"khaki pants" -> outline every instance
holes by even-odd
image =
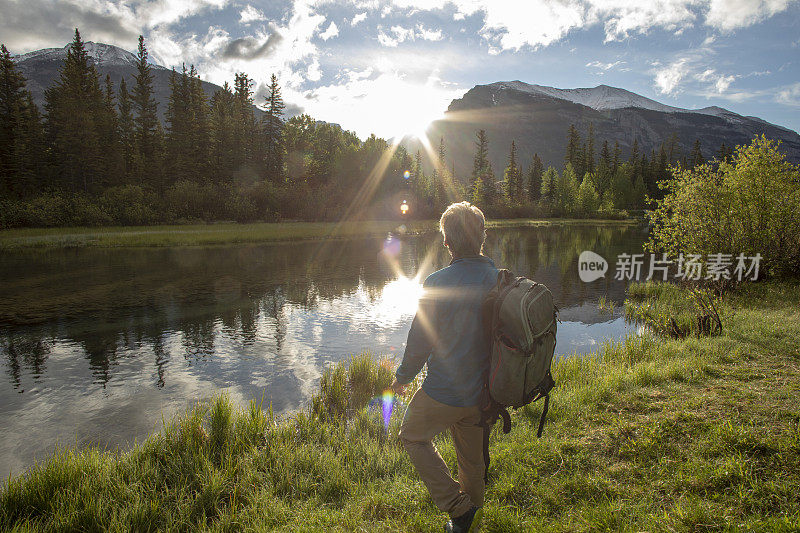
[[[479,406],[467,407],[449,406],[435,401],[420,388],[411,399],[398,435],[421,479],[425,484],[435,505],[441,510],[449,513],[451,517],[457,517],[467,512],[473,505],[482,507],[484,498],[483,427],[479,425],[481,417]],[[433,437],[449,428],[452,434],[458,465],[458,483],[452,478],[448,469],[432,442]]]

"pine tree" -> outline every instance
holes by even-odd
[[[515,142],[512,141],[509,155],[508,164],[504,172],[504,180],[505,194],[508,201],[511,205],[523,203],[523,189],[521,171],[516,161],[517,153]]]
[[[585,216],[591,215],[597,212],[600,206],[600,197],[593,182],[592,176],[590,173],[586,173],[578,189],[576,201],[579,213]]]
[[[255,147],[256,131],[256,123],[253,108],[253,88],[254,82],[244,72],[235,74],[234,89],[235,115],[234,120],[234,137],[236,141],[234,148],[234,161],[235,168],[253,165],[256,161]],[[325,175],[332,173],[332,168],[325,170]]]
[[[33,174],[39,154],[31,154],[33,157],[25,157],[32,149],[40,147],[39,122],[38,111],[33,103],[29,93],[25,88],[26,82],[24,77],[17,69],[8,50],[3,44],[0,48],[0,193],[23,196],[32,189]]]
[[[556,182],[558,178],[558,172],[551,166],[549,166],[542,176],[541,193],[540,195],[541,199],[545,200],[552,205],[555,196]]]
[[[632,147],[630,156],[628,160],[632,167],[637,168],[640,164],[640,160],[642,155],[639,151],[639,147],[638,140],[635,138]]]
[[[103,183],[107,186],[118,185],[120,177],[124,164],[120,147],[119,120],[112,81],[109,74],[105,79],[105,88],[103,98],[103,107],[98,122],[98,129],[101,153],[103,161]]]
[[[680,159],[681,153],[679,141],[679,138],[676,132],[673,132],[668,139],[666,148],[668,164]]]
[[[58,81],[45,91],[47,117],[46,131],[54,174],[57,179],[57,185],[71,192],[95,192],[100,183],[103,167],[98,127],[104,108],[103,99],[96,70],[91,63],[78,30],[76,28],[74,38],[69,47]]]
[[[583,171],[594,174],[595,168],[594,128],[593,123],[590,122],[587,136],[586,147],[584,151]]]
[[[633,165],[629,162],[625,162],[620,165],[612,176],[610,188],[606,192],[610,197],[613,208],[622,209],[629,207],[629,198],[633,183]]]
[[[148,54],[143,38],[140,34],[138,48],[135,81],[132,98],[135,115],[134,119],[136,147],[134,162],[136,178],[139,183],[148,183],[161,192],[164,188],[161,170],[161,157],[162,148],[161,143],[163,136],[157,114],[157,103],[153,94],[153,75],[148,60]]]
[[[120,80],[119,97],[119,133],[125,179],[130,180],[134,169],[134,163],[136,146],[135,127],[131,104],[131,100],[124,77]]]
[[[563,172],[556,180],[554,194],[553,194],[555,206],[558,212],[563,215],[573,214],[577,206],[577,196],[579,185],[577,177],[571,164],[568,163],[565,167]]]
[[[610,153],[607,140],[605,140],[602,147],[601,151],[600,160],[600,164],[605,165],[606,168],[611,169],[613,164]]]
[[[716,155],[719,162],[730,162],[733,156],[734,151],[732,147],[727,147],[723,141]]]
[[[613,171],[613,163],[607,141],[604,141],[601,151],[600,157],[595,174],[595,184],[598,194],[601,195],[609,188]]]
[[[269,93],[266,100],[267,106],[263,120],[264,146],[265,152],[264,157],[265,175],[268,180],[275,182],[283,181],[283,122],[282,117],[285,106],[281,96],[280,89],[276,75],[272,73],[269,89]]]
[[[659,190],[656,182],[668,179],[669,175],[669,171],[670,159],[664,145],[662,143],[658,156],[658,160],[656,164],[656,171],[643,182],[647,193],[651,197],[660,197],[660,190]]]
[[[165,167],[168,182],[187,180],[191,175],[192,147],[190,98],[189,91],[189,77],[184,64],[180,76],[173,69],[170,74],[169,84],[170,88],[170,95],[165,116],[167,128],[165,147],[166,154]]]
[[[537,153],[535,153],[528,172],[528,197],[531,202],[539,200],[541,193],[543,170],[543,164]]]
[[[446,168],[446,149],[443,137],[440,137],[440,141],[437,156],[437,164],[436,166],[439,171],[438,180],[434,180],[433,187],[434,202],[435,212],[443,211],[447,202],[447,191],[451,185],[450,181],[451,179]]]
[[[574,169],[576,165],[580,164],[581,142],[580,136],[574,124],[571,124],[568,130],[568,140],[565,155],[565,164],[571,164]]]
[[[190,119],[191,158],[190,171],[195,180],[207,175],[208,167],[209,127],[209,105],[204,91],[202,87],[202,82],[195,67],[191,64],[189,73],[188,84],[189,107]]]
[[[612,174],[615,174],[617,171],[621,162],[621,151],[620,146],[618,141],[615,141],[615,145],[613,154],[612,165]]]
[[[476,190],[480,191],[479,197],[482,202],[477,204],[480,207],[492,206],[496,204],[498,195],[496,190],[495,177],[488,158],[488,137],[485,130],[481,129],[476,134],[477,139],[475,143],[476,151],[474,156],[472,180],[471,179],[472,199],[476,198]]]
[[[702,154],[701,147],[701,143],[698,137],[695,141],[692,151],[689,158],[689,164],[691,168],[694,168],[701,165],[705,163],[705,160]]]
[[[210,161],[212,175],[219,181],[230,181],[232,170],[238,167],[238,161],[241,161],[241,152],[236,139],[240,133],[237,129],[238,124],[235,97],[227,81],[220,90],[216,91],[211,100],[210,123],[210,150],[211,154]]]
[[[42,177],[44,173],[43,155],[46,149],[44,141],[41,116],[30,92],[26,90],[25,99],[22,106],[18,108],[17,123],[19,127],[15,136],[14,151],[14,165],[16,173],[15,182],[15,190],[18,196],[30,196],[36,194],[42,184]]]

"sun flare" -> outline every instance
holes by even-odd
[[[388,314],[394,314],[398,316],[405,316],[412,315],[416,312],[419,300],[422,295],[423,289],[421,283],[416,279],[402,276],[388,283],[384,286],[377,307]]]

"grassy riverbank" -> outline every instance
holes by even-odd
[[[645,336],[602,348],[596,353],[560,361],[555,368],[556,389],[543,439],[534,436],[541,404],[516,412],[510,435],[494,434],[485,519],[485,531],[613,531],[797,530],[800,526],[800,364],[800,284],[772,282],[743,286],[718,305],[725,324],[721,336],[674,339]],[[237,407],[222,399],[198,407],[126,453],[66,450],[24,475],[10,480],[0,493],[0,529],[164,530],[171,529],[322,531],[440,531],[444,517],[434,507],[396,439],[399,416],[395,416],[385,439],[379,414],[356,409],[389,383],[391,372],[365,356],[325,373],[319,394],[308,409],[281,422],[254,406]],[[637,300],[628,305],[670,305],[685,313],[688,302],[677,287],[648,287],[635,290]],[[454,468],[454,453],[448,438],[437,443],[447,462]]]
[[[0,251],[31,248],[103,247],[173,246],[292,241],[354,237],[382,236],[391,231],[403,231],[409,233],[423,233],[437,230],[438,221],[360,221],[356,222],[294,222],[242,224],[231,223],[149,226],[48,228],[26,228],[0,231]],[[488,227],[555,225],[581,223],[590,223],[594,225],[625,225],[636,224],[635,220],[588,220],[561,219],[541,220],[516,219],[489,221]]]

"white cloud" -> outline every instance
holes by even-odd
[[[136,18],[144,22],[146,26],[152,28],[162,25],[169,25],[187,17],[196,15],[208,10],[219,10],[228,4],[230,0],[157,0],[153,1],[139,0],[128,3],[119,1],[119,5],[128,5],[132,6]],[[111,2],[102,2],[102,0],[94,0],[97,4],[103,3],[107,5]]]
[[[418,40],[437,41],[442,40],[444,36],[440,29],[435,30],[424,27],[422,24],[418,24],[413,28],[407,28],[397,25],[392,26],[387,32],[379,26],[378,40],[381,45],[388,47],[397,47],[401,42]]]
[[[791,0],[710,0],[709,7],[706,17],[706,23],[710,26],[724,31],[728,31],[752,25],[770,17],[786,9]]]
[[[718,93],[726,93],[730,85],[736,78],[735,76],[731,75],[729,76],[720,76],[717,80],[715,84],[716,89]]]
[[[353,18],[351,22],[351,26],[355,26],[366,19],[367,17],[367,13],[365,12],[361,12],[363,13],[356,14]]]
[[[663,94],[673,94],[680,92],[679,85],[689,71],[688,59],[682,58],[665,67],[657,69],[655,77],[655,84],[657,89]]]
[[[489,2],[477,0],[393,0],[391,5],[400,10],[419,10],[423,11],[453,9],[453,19],[457,21],[480,12],[484,21],[480,34],[489,42],[491,51],[517,50],[524,46],[546,46],[561,39],[573,29],[603,24],[606,41],[622,40],[636,34],[643,34],[655,28],[661,28],[679,35],[686,29],[699,25],[718,30],[730,30],[754,24],[783,11],[796,0],[493,0]],[[709,36],[703,46],[713,43],[714,36]]]
[[[716,72],[715,69],[713,69],[709,68],[702,72],[695,75],[695,79],[699,81],[703,81],[704,82],[709,80],[713,77]]]
[[[396,47],[402,41],[386,33],[381,30],[379,30],[378,36],[378,40],[381,45],[387,47]]]
[[[800,83],[794,83],[794,84],[778,90],[775,100],[779,103],[794,106],[800,106]]]
[[[306,77],[310,81],[318,81],[322,78],[322,73],[320,69],[320,64],[318,59],[314,59],[308,67]]]
[[[584,66],[588,67],[592,67],[597,68],[601,70],[606,71],[625,63],[625,61],[618,60],[618,61],[608,63],[604,63],[596,60],[588,63]]]
[[[331,21],[327,29],[323,32],[319,34],[320,39],[327,40],[338,35],[339,33],[338,27],[336,26],[335,22]]]
[[[516,1],[494,2],[485,6],[484,28],[481,33],[492,45],[491,51],[517,50],[527,45],[535,47],[548,45],[563,38],[570,30],[584,25],[586,21],[586,7],[577,2],[556,0],[514,0]]]
[[[430,41],[438,41],[443,39],[443,32],[439,29],[436,30],[426,29],[421,24],[417,26],[416,31],[417,31],[416,36],[420,39]]]
[[[248,4],[240,13],[240,23],[244,24],[248,24],[254,22],[261,21],[266,19],[265,15],[259,10]]]

